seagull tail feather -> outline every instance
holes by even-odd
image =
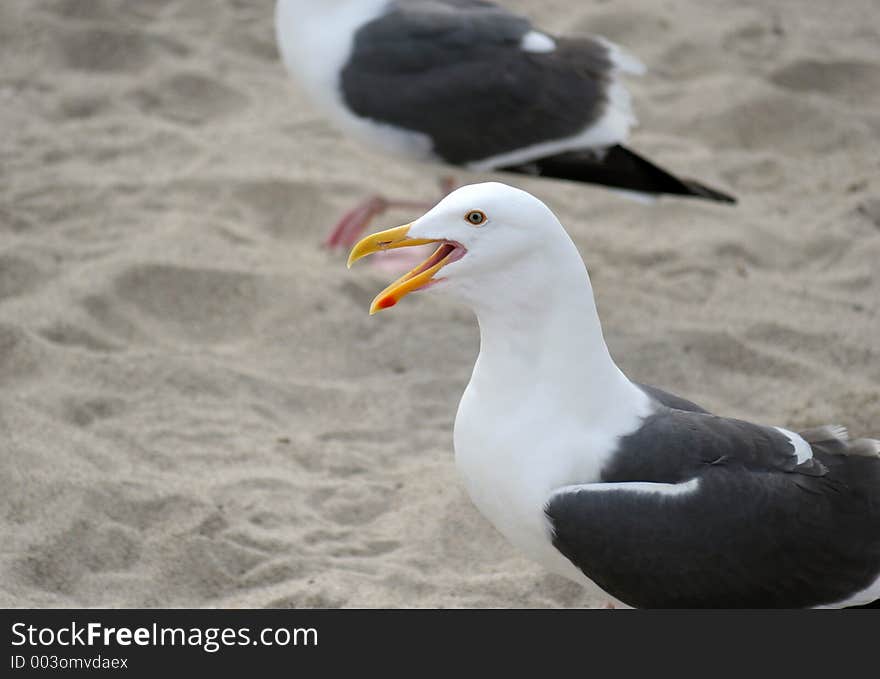
[[[880,456],[880,440],[865,438],[851,440],[845,427],[838,425],[827,425],[800,432],[801,437],[812,445],[815,444],[829,448],[829,452],[841,454],[874,457]]]
[[[662,194],[686,196],[732,204],[737,202],[736,198],[722,191],[707,186],[695,180],[681,178],[665,170],[631,150],[621,145],[615,145],[601,152],[587,151],[568,152],[531,161],[523,165],[500,168],[504,171],[595,184],[646,194]]]

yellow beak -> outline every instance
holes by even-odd
[[[414,239],[407,236],[412,224],[408,224],[367,236],[354,246],[348,260],[349,269],[355,261],[374,253],[385,250],[423,245],[431,243],[442,243],[435,253],[421,264],[391,284],[375,297],[370,308],[371,315],[394,305],[406,295],[430,283],[434,274],[444,266],[454,250],[454,246],[435,239]]]

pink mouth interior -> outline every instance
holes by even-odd
[[[412,278],[426,271],[441,262],[446,265],[459,260],[466,254],[467,250],[462,245],[452,242],[444,242],[431,256],[416,269],[411,272],[407,278]],[[417,290],[422,290],[432,286],[444,279],[434,279],[429,281]]]
[[[444,242],[431,256],[416,269],[411,272],[410,277],[414,277],[420,274],[448,258],[446,265],[462,258],[466,252],[464,247],[456,243],[448,242]]]

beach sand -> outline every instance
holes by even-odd
[[[452,463],[452,422],[478,348],[477,327],[469,311],[432,296],[408,298],[391,312],[369,318],[368,303],[390,278],[366,265],[347,272],[343,255],[324,252],[318,243],[341,213],[370,192],[434,198],[443,169],[407,166],[352,145],[310,109],[276,57],[270,0],[200,3],[177,0],[7,0],[0,4],[0,553],[0,607],[587,607],[604,605],[605,595],[546,573],[517,554],[469,503]],[[646,206],[601,188],[510,176],[456,172],[461,183],[500,179],[527,189],[548,203],[571,232],[589,266],[611,353],[630,377],[675,391],[723,414],[794,428],[840,422],[855,435],[880,435],[880,14],[875,0],[797,2],[508,0],[550,31],[596,32],[620,43],[650,66],[645,77],[628,79],[641,123],[630,145],[662,165],[738,195],[737,207],[670,198]],[[399,211],[385,215],[374,228],[396,226],[420,215]]]

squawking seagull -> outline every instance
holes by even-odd
[[[587,577],[616,599],[637,607],[837,607],[868,604],[880,599],[880,440],[850,440],[842,426],[825,426],[801,432],[717,416],[680,397],[630,381],[614,362],[604,340],[588,273],[575,245],[548,207],[528,193],[497,183],[461,187],[413,223],[366,237],[353,248],[348,264],[380,250],[432,244],[438,247],[430,259],[379,293],[370,313],[389,307],[414,290],[440,291],[470,306],[478,318],[481,340],[480,351],[454,423],[455,460],[473,502],[507,539],[549,570],[582,582]]]
[[[276,5],[276,37],[287,70],[301,83],[313,104],[348,135],[384,153],[481,171],[498,170],[599,184],[647,194],[675,194],[733,203],[732,197],[694,181],[678,178],[622,146],[636,120],[620,75],[642,73],[642,65],[615,45],[599,37],[560,37],[537,30],[527,18],[481,0],[281,0]],[[331,247],[352,245],[372,218],[391,206],[413,207],[412,199],[394,201],[375,195],[345,215],[326,242]]]

